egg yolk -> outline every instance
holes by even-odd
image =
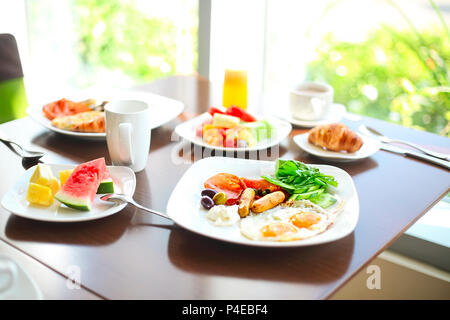
[[[317,223],[320,221],[321,217],[315,213],[307,212],[301,212],[294,215],[290,218],[290,222],[294,225],[299,228],[308,228]]]
[[[296,232],[296,229],[290,225],[285,223],[274,223],[266,225],[260,229],[263,236],[264,237],[276,237],[289,232]]]

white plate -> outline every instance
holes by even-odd
[[[184,109],[184,105],[182,102],[148,92],[128,90],[108,91],[86,90],[82,92],[68,93],[65,95],[57,95],[41,98],[42,101],[27,108],[27,114],[38,123],[52,131],[66,135],[91,140],[105,140],[107,134],[103,133],[90,133],[76,132],[60,129],[52,126],[51,121],[47,119],[42,111],[43,106],[48,103],[64,98],[74,101],[82,101],[91,98],[95,99],[98,103],[105,101],[121,100],[125,99],[130,100],[140,100],[148,103],[151,111],[151,127],[156,128],[176,118]]]
[[[199,116],[180,124],[175,128],[175,132],[181,137],[194,144],[211,149],[223,151],[236,151],[240,152],[245,151],[252,151],[263,150],[277,145],[287,137],[292,129],[291,123],[279,119],[275,117],[265,117],[274,128],[274,132],[271,139],[260,141],[255,147],[246,147],[236,148],[213,146],[206,143],[200,137],[196,136],[196,128],[206,120],[211,117],[209,113],[204,113]]]
[[[167,207],[167,214],[173,219],[176,224],[193,232],[212,238],[228,242],[252,246],[269,247],[290,247],[307,246],[325,243],[340,239],[351,233],[355,228],[359,215],[359,203],[357,193],[352,179],[346,172],[339,168],[326,165],[310,165],[318,168],[325,174],[334,176],[338,182],[337,195],[345,201],[343,209],[338,215],[333,225],[325,232],[309,239],[283,242],[257,241],[251,240],[241,235],[238,222],[231,226],[216,226],[205,218],[207,211],[200,205],[201,193],[204,181],[215,174],[224,172],[234,174],[240,177],[257,178],[264,174],[274,174],[275,162],[218,157],[210,157],[195,162],[186,172],[177,184],[170,197]]]
[[[283,110],[279,116],[280,118],[284,119],[294,125],[307,128],[312,128],[316,126],[330,123],[339,122],[346,113],[346,109],[344,105],[334,103],[330,108],[330,112],[325,118],[318,120],[302,120],[294,118],[288,110]]]
[[[308,142],[309,131],[308,133],[301,134],[294,136],[293,140],[300,148],[312,155],[325,159],[336,161],[354,161],[362,159],[369,157],[375,153],[380,149],[380,143],[376,140],[363,135],[359,135],[363,141],[361,149],[353,153],[340,152],[330,151],[314,145]]]
[[[43,296],[41,291],[33,279],[29,275],[21,266],[6,255],[1,254],[0,257],[10,260],[16,267],[17,272],[17,276],[13,285],[10,289],[0,294],[0,300],[42,300]]]
[[[124,208],[127,204],[116,204],[103,201],[99,199],[101,195],[96,195],[91,211],[78,211],[67,207],[59,202],[55,199],[53,204],[47,207],[29,204],[26,199],[26,195],[30,179],[35,169],[35,166],[26,171],[13,187],[3,196],[1,204],[7,210],[19,216],[35,220],[54,222],[76,222],[92,220],[103,218],[118,212]],[[130,195],[134,194],[136,183],[136,178],[134,173],[130,168],[117,166],[107,166],[114,183],[114,188],[116,193],[124,193]],[[50,166],[55,177],[59,177],[59,170],[73,169],[77,165],[55,165],[51,164]]]

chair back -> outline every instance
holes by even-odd
[[[10,34],[0,34],[0,123],[10,121],[22,117],[26,115],[26,108],[28,104],[26,96],[23,78],[24,76],[19,54],[17,43],[14,36]]]

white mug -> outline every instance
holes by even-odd
[[[290,92],[290,110],[293,117],[302,120],[319,120],[325,118],[330,111],[333,100],[334,91],[331,86],[324,84],[312,82],[304,82],[294,87]]]
[[[18,272],[16,264],[6,256],[0,255],[0,298],[6,294],[12,289],[17,280]]]
[[[132,100],[119,100],[110,102],[105,105],[105,120],[107,144],[112,163],[114,165],[126,166],[131,168],[135,172],[142,171],[146,166],[149,152],[151,137],[150,112],[148,104],[142,101]]]

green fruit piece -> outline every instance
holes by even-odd
[[[96,193],[99,194],[103,194],[114,193],[114,184],[112,179],[110,178],[102,181],[101,182],[98,188]]]

